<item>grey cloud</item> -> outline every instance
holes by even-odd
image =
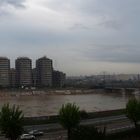
[[[12,15],[12,11],[11,13],[9,8],[11,8],[9,6],[13,7],[17,9],[18,8],[19,9],[23,8],[21,9],[25,8],[24,2],[27,0],[0,0],[0,17],[3,17]]]
[[[85,0],[87,1],[81,0],[83,1],[76,0],[72,0],[68,1],[64,0],[51,0],[48,2],[46,2],[46,6],[56,11],[60,12],[72,13],[80,16],[86,20],[88,16],[91,20],[93,17],[93,19],[97,17],[99,20],[99,25],[105,27],[105,28],[109,28],[119,30],[125,27],[126,26],[131,25],[131,23],[133,23],[132,25],[137,24],[135,21],[137,18],[137,20],[139,19],[140,7],[139,9],[140,1],[138,0],[119,0],[115,1],[111,0],[104,0],[106,1],[100,0]],[[74,25],[72,28],[76,29],[77,28],[81,28],[78,24],[78,27]],[[133,27],[129,27],[127,28],[131,28]],[[89,22],[89,20],[86,21]],[[86,26],[86,24],[83,25]]]
[[[79,29],[86,30],[91,29],[89,27],[84,25],[85,24],[77,23],[75,24],[68,29],[73,30],[78,30]]]
[[[122,25],[119,21],[111,20],[107,20],[109,21],[104,21],[98,24],[100,26],[104,26],[105,28],[109,28],[113,29],[118,30],[122,29],[124,27],[123,24]]]
[[[0,7],[3,6],[10,5],[17,8],[21,8],[25,7],[24,4],[25,0],[0,0]]]
[[[139,53],[140,51],[139,44],[138,46],[134,45],[93,45],[92,47],[83,52],[84,56],[89,59],[93,61],[111,62],[119,63],[121,62],[126,63],[140,63],[140,57]]]
[[[10,13],[0,8],[0,17],[4,17],[5,16],[10,15]]]
[[[12,25],[12,30],[11,27],[7,27],[7,30],[4,24],[3,28],[4,29],[0,28],[1,33],[0,36],[0,43],[7,44],[7,42],[16,43],[21,44],[22,46],[24,45],[25,47],[29,45],[32,46],[37,46],[35,47],[50,45],[46,47],[48,47],[55,44],[59,45],[60,44],[64,46],[64,44],[69,44],[69,43],[77,41],[76,37],[77,36],[72,34],[66,33],[68,34],[61,32],[55,32],[49,31],[45,29],[43,31],[40,29],[34,29],[30,27],[24,27],[14,24],[16,25]]]
[[[5,22],[1,19],[0,26],[0,33],[1,31],[0,40],[0,51],[3,55],[4,51],[7,55],[11,55],[11,51],[6,50],[11,50],[13,51],[12,55],[26,54],[26,53],[31,55],[31,57],[39,54],[40,55],[45,52],[47,55],[51,54],[59,60],[65,60],[63,68],[67,65],[71,63],[75,68],[75,66],[79,67],[79,63],[85,67],[84,63],[90,63],[89,67],[90,66],[97,67],[94,63],[103,62],[109,62],[117,64],[121,62],[128,63],[137,63],[139,66],[140,58],[139,54],[140,50],[140,38],[139,40],[140,32],[139,28],[140,20],[139,16],[140,10],[140,0],[115,0],[117,1],[109,0],[44,0],[46,3],[47,10],[45,11],[43,3],[43,10],[41,9],[41,5],[34,5],[39,3],[41,0],[35,0],[37,3],[31,0],[30,5],[25,13],[18,13],[16,18],[13,16],[4,16]],[[20,8],[25,7],[24,4],[25,0],[0,0],[0,14],[8,14],[12,14],[14,8]],[[90,47],[86,44],[94,43]],[[73,64],[72,57],[76,64]],[[77,69],[77,73],[79,72],[81,68],[79,68],[79,71]],[[121,45],[117,45],[118,43],[123,44]],[[69,61],[66,60],[70,57]],[[12,6],[12,10],[7,8],[11,8]],[[122,45],[127,43],[128,45]],[[31,9],[32,4],[33,2],[33,6]],[[58,50],[61,48],[62,51]],[[50,14],[48,9],[50,9]],[[41,17],[35,15],[37,14]],[[17,20],[21,20],[20,22]]]

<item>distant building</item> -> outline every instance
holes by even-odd
[[[58,71],[53,71],[53,87],[64,87],[65,84],[66,74],[62,72]]]
[[[52,60],[46,57],[41,57],[43,58],[40,58],[37,60],[36,61],[37,78],[37,86],[42,87],[51,87],[52,85],[52,70],[53,72]]]
[[[18,86],[21,87],[28,87],[32,85],[32,63],[31,59],[30,59],[26,57],[19,57],[18,59],[17,57],[15,64],[16,62],[16,81]]]
[[[10,87],[15,88],[16,86],[16,70],[13,68],[11,68],[10,71]]]
[[[130,74],[119,74],[117,75],[116,76],[116,80],[123,80],[121,81],[133,80],[134,79],[134,75]]]
[[[10,83],[9,75],[10,65],[10,60],[8,58],[4,57],[0,57],[0,87],[9,87]]]

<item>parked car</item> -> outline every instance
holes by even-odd
[[[36,130],[31,130],[33,131],[29,131],[29,134],[36,136],[42,136],[44,133],[42,131]]]
[[[20,140],[36,140],[35,136],[30,134],[23,134],[20,136]]]

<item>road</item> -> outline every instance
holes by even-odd
[[[92,119],[82,120],[80,124],[83,125],[94,125],[101,129],[105,129],[103,128],[106,127],[106,132],[109,133],[113,133],[121,131],[132,128],[134,128],[134,126],[125,115],[121,115],[117,116],[105,117]],[[66,130],[63,129],[59,123],[52,123],[54,124],[37,125],[31,126],[27,126],[23,127],[27,130],[30,130],[35,129],[40,130],[46,132],[44,136],[39,138],[39,140],[65,140],[67,136]],[[63,138],[59,137],[62,136]]]
[[[96,118],[92,119],[82,120],[80,124],[83,125],[106,125],[113,122],[120,121],[118,122],[122,121],[127,120],[129,121],[127,117],[124,115],[117,115],[119,116],[104,117],[100,118]],[[58,123],[52,123],[50,124],[39,125],[35,125],[25,126],[24,129],[28,131],[31,130],[36,129],[38,130],[50,132],[51,131],[61,130],[63,129],[61,125]]]
[[[82,120],[80,124],[83,125],[94,125],[99,128],[101,129],[105,129],[103,128],[106,127],[106,132],[109,133],[113,133],[121,131],[132,128],[134,128],[134,126],[125,115],[120,115],[118,116],[114,116],[98,118],[83,120]],[[38,125],[24,126],[24,129],[28,131],[37,129],[38,130],[43,131],[45,132],[43,136],[39,137],[37,137],[37,140],[66,140],[67,136],[67,131],[63,129],[61,125],[58,123],[52,123],[50,124]],[[0,137],[0,140],[7,140],[2,137]]]

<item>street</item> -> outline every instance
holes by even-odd
[[[129,129],[134,128],[134,126],[130,120],[124,115],[121,115],[117,116],[105,117],[99,118],[84,120],[82,120],[80,124],[83,125],[94,125],[100,129],[104,129],[105,126],[106,130],[106,133],[113,133],[126,130]],[[61,125],[58,123],[52,123],[50,124],[38,125],[24,126],[24,128],[26,131],[35,130],[39,130],[44,132],[44,135],[36,138],[38,139],[36,140],[66,140],[67,136],[67,131],[63,129]],[[0,137],[0,140],[7,140],[3,137]]]

